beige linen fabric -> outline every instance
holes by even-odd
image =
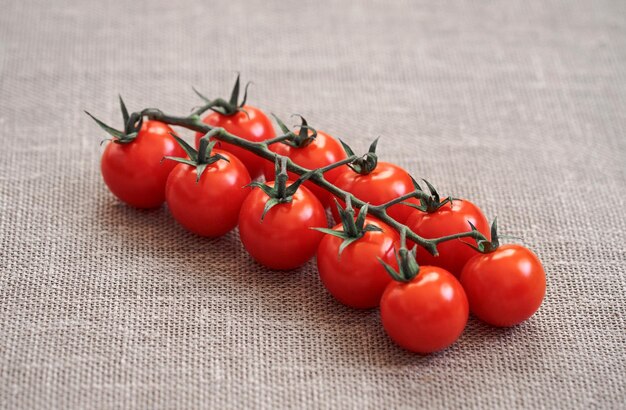
[[[201,408],[624,408],[626,397],[625,257],[626,137],[626,3],[622,1],[439,2],[221,1],[0,1],[0,328],[0,407],[5,409],[82,408],[184,409]],[[348,141],[361,152],[379,134],[381,159],[394,162],[437,185],[442,192],[472,199],[492,218],[497,214],[502,230],[521,237],[544,260],[549,288],[542,309],[528,322],[509,330],[493,329],[471,318],[464,336],[450,349],[426,358],[401,351],[385,337],[376,311],[355,311],[336,304],[319,283],[314,262],[288,274],[267,271],[248,259],[234,232],[219,240],[198,239],[177,226],[165,209],[143,212],[122,206],[104,187],[99,172],[102,132],[81,111],[86,108],[109,123],[120,125],[116,94],[121,92],[132,110],[152,106],[183,115],[199,102],[190,89],[192,84],[211,96],[227,96],[237,69],[254,82],[249,102],[285,117],[294,112],[306,115],[312,125]]]

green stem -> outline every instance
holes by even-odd
[[[277,143],[293,138],[293,134],[283,134],[285,135],[278,136],[274,138],[263,141],[263,143],[267,146]]]
[[[387,209],[392,206],[399,203],[406,201],[408,199],[415,198],[426,199],[430,197],[429,195],[421,191],[414,191],[401,196],[396,198],[383,204],[376,206],[369,206],[373,208]]]
[[[208,102],[194,110],[189,117],[202,115],[213,107],[222,107],[226,112],[230,111],[231,107],[228,102],[221,98],[218,98]]]
[[[354,211],[352,205],[352,200],[351,195],[346,195],[344,199],[345,201],[345,209],[350,217],[345,221],[345,225],[346,233],[351,237],[356,237],[358,234],[354,218]]]
[[[286,168],[287,162],[287,157],[281,156],[280,159],[281,163],[280,164],[280,174],[276,175],[275,186],[277,193],[278,198],[285,198],[286,188],[286,184],[288,180],[288,176]]]
[[[389,216],[386,211],[387,204],[368,207],[368,213],[400,232],[406,228],[407,238],[437,256],[437,244],[446,241],[466,237],[478,238],[475,230],[439,238],[427,239],[416,234],[407,227]],[[157,109],[151,108],[142,110],[141,115],[147,116],[151,119],[182,127],[205,134],[214,129],[200,120],[199,114],[193,114],[187,117],[181,117],[168,115]],[[230,133],[220,128],[215,128],[215,139],[235,145],[253,153],[262,158],[274,162],[277,154],[270,150],[264,142],[252,142]],[[339,198],[345,198],[349,196],[353,205],[358,208],[363,207],[366,203],[329,182],[324,178],[323,173],[314,173],[309,180]],[[278,155],[281,161],[285,158],[287,170],[301,176],[310,170],[294,163],[288,158]],[[347,159],[339,162],[347,161]]]
[[[429,240],[436,245],[443,242],[456,239],[465,238],[472,238],[476,240],[487,240],[479,231],[475,230],[475,231],[464,232],[450,235]]]
[[[335,168],[348,164],[352,162],[356,159],[359,158],[355,155],[346,158],[337,162],[333,163],[321,168],[319,168],[319,170],[322,174],[327,172]]]

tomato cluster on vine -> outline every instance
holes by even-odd
[[[220,237],[238,226],[241,242],[252,258],[265,267],[275,270],[294,270],[315,257],[321,282],[338,302],[357,309],[380,308],[381,323],[391,339],[404,348],[423,355],[444,349],[456,341],[466,327],[469,313],[494,326],[515,326],[532,316],[542,303],[546,286],[545,272],[537,256],[527,248],[514,244],[500,246],[496,222],[490,226],[482,211],[469,200],[441,196],[426,180],[427,192],[403,169],[395,164],[379,161],[376,152],[378,140],[374,141],[365,155],[357,156],[347,144],[312,126],[301,116],[299,125],[292,130],[275,116],[281,135],[277,136],[270,118],[261,110],[246,103],[247,86],[241,103],[239,99],[240,82],[238,76],[230,100],[210,100],[198,93],[206,104],[188,117],[172,117],[153,109],[130,114],[120,96],[124,128],[117,130],[92,117],[113,138],[102,154],[101,170],[106,186],[120,201],[137,208],[158,208],[165,202],[174,219],[193,234],[208,237]],[[168,124],[181,126],[197,131],[194,147],[178,136]],[[208,110],[213,111],[202,119],[198,116]]]

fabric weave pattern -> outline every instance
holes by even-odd
[[[626,1],[435,2],[417,1],[256,1],[242,2],[144,1],[0,0],[0,135],[2,146],[0,173],[0,409],[130,408],[143,409],[184,408],[626,408],[626,298],[626,212]],[[268,272],[249,259],[234,232],[216,241],[195,237],[176,225],[165,209],[141,212],[120,204],[107,192],[99,173],[100,140],[106,136],[81,111],[85,108],[109,124],[121,124],[117,94],[122,93],[130,110],[156,106],[172,114],[186,114],[198,101],[191,84],[210,96],[228,96],[236,69],[253,82],[249,102],[284,118],[295,112],[305,115],[310,124],[348,142],[362,152],[378,134],[381,160],[394,162],[435,184],[442,193],[472,199],[491,219],[497,214],[501,231],[519,237],[542,258],[549,279],[545,304],[530,321],[509,330],[493,329],[472,318],[459,342],[442,353],[423,358],[403,351],[386,339],[376,311],[355,311],[336,304],[319,282],[314,262],[289,273]]]

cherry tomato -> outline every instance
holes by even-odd
[[[308,169],[313,169],[320,168],[339,161],[346,158],[346,153],[339,142],[329,135],[321,131],[317,131],[317,137],[309,144],[302,147],[295,147],[282,143],[278,143],[270,145],[269,149],[278,154],[289,157],[294,163]],[[309,181],[303,184],[312,191],[325,207],[331,206],[332,195],[322,188]],[[324,173],[325,179],[330,182],[333,183],[339,174],[349,169],[347,166],[343,165]],[[273,180],[275,171],[273,164],[266,160],[265,171],[265,178],[269,181]],[[297,174],[289,173],[290,179],[298,179]],[[309,131],[309,136],[312,132],[313,131]]]
[[[250,141],[259,142],[275,137],[274,129],[270,120],[261,110],[252,106],[244,105],[243,110],[231,115],[226,115],[219,113],[213,112],[204,118],[203,122],[211,126],[224,128],[228,132]],[[263,174],[265,164],[270,162],[240,147],[220,141],[217,146],[223,150],[233,153],[239,159],[243,162],[249,172],[252,179],[255,179]],[[196,133],[196,147],[198,147],[200,138],[205,135],[201,133]]]
[[[427,354],[444,349],[456,341],[463,331],[467,323],[469,311],[467,298],[461,285],[454,276],[442,268],[429,266],[421,266],[419,274],[409,282],[402,282],[392,281],[386,289],[381,299],[380,306],[381,319],[384,329],[391,339],[405,349],[422,354]]]
[[[239,229],[241,240],[245,248],[256,261],[270,269],[279,270],[289,270],[301,266],[314,256],[317,247],[323,236],[321,232],[311,229],[313,227],[327,227],[327,221],[324,208],[317,198],[305,186],[300,186],[293,196],[292,201],[275,205],[261,218],[266,204],[270,198],[267,194],[260,189],[253,189],[243,203],[239,219]],[[273,187],[275,182],[267,182],[268,187]]]
[[[467,200],[453,200],[431,213],[414,210],[406,222],[407,226],[416,234],[425,238],[430,239],[470,231],[469,221],[489,240],[490,234],[489,223],[479,208]],[[443,242],[437,246],[439,256],[435,257],[422,247],[417,247],[417,260],[419,264],[438,266],[459,277],[466,262],[472,257],[479,253],[464,243],[465,242],[476,244],[475,240],[468,238],[460,240],[454,240]]]
[[[122,201],[137,208],[153,208],[158,207],[165,201],[165,186],[169,174],[176,164],[169,161],[162,161],[164,156],[172,156],[183,157],[187,155],[170,134],[172,130],[166,123],[150,120],[143,122],[135,139],[128,143],[109,143],[105,149],[101,161],[101,170],[104,181],[112,193]]]
[[[251,182],[249,174],[242,162],[230,153],[216,149],[211,154],[220,154],[227,160],[219,160],[207,166],[197,182],[196,167],[180,162],[169,175],[166,186],[166,198],[168,207],[175,220],[188,230],[198,235],[210,237],[220,236],[232,230],[237,224],[241,205],[251,189],[245,186]]]
[[[385,162],[378,162],[376,167],[370,174],[362,175],[349,169],[339,174],[334,182],[337,187],[351,193],[359,199],[373,205],[379,205],[415,190],[413,183],[409,174],[403,169],[396,165]],[[400,223],[405,223],[407,219],[414,209],[404,204],[397,204],[390,207],[387,211],[390,216]],[[340,219],[337,211],[333,206],[332,211],[336,221]],[[419,204],[418,199],[412,198],[405,201],[410,203]],[[343,205],[343,201],[339,198],[341,204]]]
[[[532,251],[520,245],[504,245],[489,253],[476,255],[468,261],[463,270],[460,279],[467,295],[472,313],[485,322],[495,326],[513,326],[524,321],[534,314],[541,304],[545,294],[546,286],[546,279],[544,270],[540,261]]]
[[[377,258],[381,259],[392,267],[397,267],[395,255],[395,250],[398,246],[400,238],[395,230],[386,224],[370,217],[365,217],[365,224],[373,225],[379,227],[383,231],[370,231],[364,232],[363,236],[347,246],[339,256],[339,248],[344,239],[330,235],[325,235],[320,244],[317,253],[317,266],[321,280],[328,291],[340,302],[348,306],[356,308],[372,308],[378,306],[383,292],[392,279]],[[332,229],[342,231],[344,227],[340,224]]]

